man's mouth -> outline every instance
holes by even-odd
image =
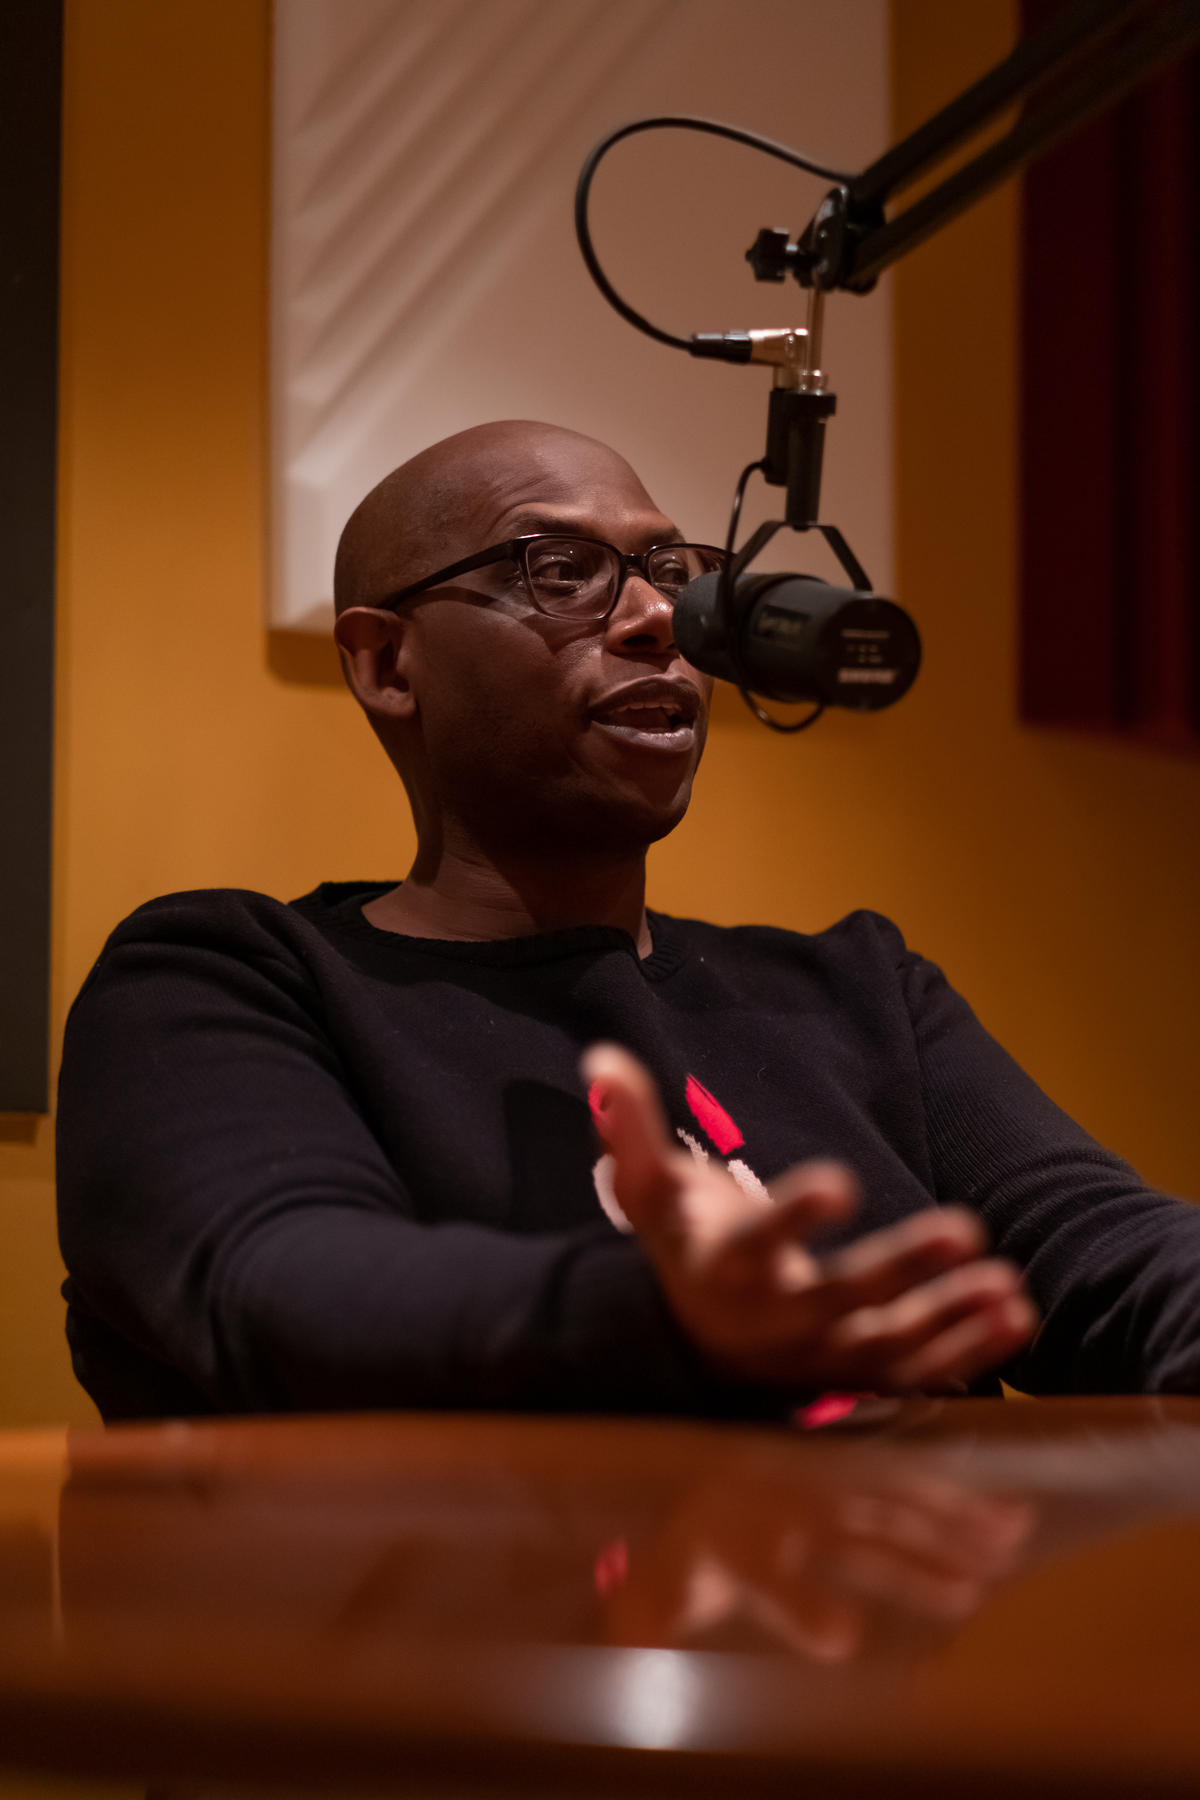
[[[696,742],[695,726],[699,711],[699,698],[694,689],[646,683],[644,692],[629,691],[627,697],[618,694],[592,709],[591,723],[606,734],[633,747],[676,753],[692,751]]]

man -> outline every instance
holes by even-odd
[[[674,649],[673,597],[720,553],[687,543],[613,451],[559,428],[510,421],[457,435],[393,472],[349,521],[337,555],[337,636],[350,686],[409,791],[419,838],[415,864],[403,883],[329,884],[291,905],[239,891],[170,896],[141,909],[114,934],[75,1006],[67,1033],[60,1098],[60,1205],[75,1368],[106,1415],[395,1405],[785,1414],[798,1399],[834,1387],[888,1392],[953,1387],[1007,1364],[1032,1389],[1195,1388],[1200,1367],[1200,1212],[1153,1193],[1054,1108],[884,919],[860,912],[816,937],[671,920],[644,909],[644,852],[683,817],[704,739],[709,684]]]

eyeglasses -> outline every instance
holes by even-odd
[[[667,598],[674,601],[692,578],[722,569],[726,552],[712,545],[672,544],[654,547],[643,553],[626,553],[599,539],[551,534],[533,534],[508,540],[459,561],[374,603],[382,609],[394,609],[404,600],[490,564],[509,562],[536,609],[550,616],[595,621],[605,619],[612,610],[631,568]]]

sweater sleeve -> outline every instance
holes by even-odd
[[[711,1377],[674,1321],[640,1246],[603,1226],[529,1237],[464,1223],[426,1224],[347,1089],[304,964],[247,915],[207,913],[193,898],[143,909],[115,933],[72,1010],[66,1033],[58,1119],[60,1237],[68,1269],[77,1371],[108,1418],[162,1410],[150,1371],[165,1370],[198,1409],[222,1412],[389,1407],[531,1408],[637,1412],[739,1412],[752,1396],[734,1393]]]
[[[1005,1375],[1030,1392],[1200,1392],[1200,1206],[1149,1190],[1129,1166],[1101,1146],[1056,1106],[992,1038],[934,965],[905,952],[899,965],[919,1053],[930,1156],[939,1201],[969,1205],[983,1217],[994,1251],[1021,1265],[1042,1323],[1031,1346]]]

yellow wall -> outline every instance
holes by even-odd
[[[68,0],[64,187],[61,582],[53,1003],[57,1024],[113,922],[147,896],[181,886],[237,883],[289,896],[321,879],[402,873],[411,841],[399,793],[319,645],[268,639],[259,622],[264,554],[265,242],[267,207],[268,18],[266,0]],[[1005,192],[918,254],[898,277],[900,590],[927,638],[927,666],[910,699],[874,721],[834,717],[792,743],[773,738],[723,703],[692,820],[654,856],[653,899],[676,910],[815,927],[864,902],[896,916],[915,944],[942,959],[994,1029],[1082,1120],[1166,1185],[1200,1191],[1189,1107],[1198,967],[1196,833],[1200,772],[1193,763],[1019,727],[1013,706],[1014,200]],[[47,1125],[0,1124],[5,1270],[0,1325],[0,1422],[90,1418],[62,1350]],[[905,128],[1006,48],[1012,23],[1008,0],[897,0],[898,127]]]

